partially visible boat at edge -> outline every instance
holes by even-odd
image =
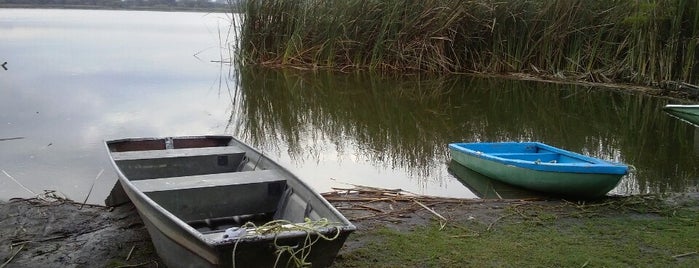
[[[663,106],[663,110],[670,115],[674,117],[689,123],[695,126],[699,127],[699,105],[691,105],[671,104]]]
[[[119,139],[105,142],[112,162],[118,173],[121,186],[137,210],[146,226],[158,254],[168,267],[283,267],[309,263],[314,267],[325,267],[330,265],[347,238],[356,228],[326,200],[302,181],[258,151],[230,136],[195,136],[188,137]]]
[[[537,142],[496,142],[494,143],[453,143],[449,144],[452,159],[460,164],[486,176],[509,184],[535,191],[576,198],[597,198],[605,195],[619,183],[623,175],[628,174],[628,166],[618,163],[613,163],[575,153]]]

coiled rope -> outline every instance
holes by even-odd
[[[243,238],[269,234],[275,234],[274,242],[276,258],[275,263],[273,267],[277,267],[281,258],[284,253],[288,253],[290,257],[286,264],[287,267],[292,261],[295,267],[310,267],[311,263],[306,260],[310,254],[312,246],[321,239],[328,241],[332,241],[338,238],[340,234],[340,227],[336,225],[324,218],[314,221],[306,217],[303,223],[296,223],[286,220],[276,220],[268,222],[260,226],[256,226],[253,222],[247,222],[239,228],[246,229],[245,234],[238,237],[233,249],[232,258],[233,267],[235,268],[235,255],[238,244]],[[278,234],[290,231],[300,231],[307,232],[303,243],[299,248],[299,245],[291,246],[277,244]],[[326,228],[333,225],[337,229],[334,237],[328,237],[317,230],[321,228]],[[316,239],[311,239],[314,234]]]

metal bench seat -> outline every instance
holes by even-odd
[[[561,154],[551,153],[493,153],[492,156],[500,157],[503,158],[520,160],[527,161],[533,161],[548,162],[558,160]]]
[[[117,152],[110,153],[115,161],[140,160],[171,158],[202,156],[227,155],[245,153],[242,149],[234,146],[222,146],[218,147],[187,148],[178,149],[156,150],[137,151]]]
[[[278,207],[279,202],[286,187],[286,179],[274,170],[261,170],[257,171],[233,172],[201,175],[161,178],[132,181],[135,187],[140,190],[165,209],[186,221],[265,213],[274,213]]]
[[[209,174],[232,172],[239,171],[242,165],[246,160],[245,155],[247,154],[242,149],[235,146],[216,147],[189,148],[143,151],[112,152],[112,156],[115,162],[120,166],[120,170],[132,181],[147,179],[187,176]]]
[[[234,172],[211,174],[187,176],[162,178],[133,181],[132,182],[138,189],[145,193],[164,191],[169,191],[200,188],[253,184],[277,182],[285,182],[285,179],[276,172],[272,170],[257,170],[259,171]]]

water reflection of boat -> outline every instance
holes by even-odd
[[[693,125],[699,127],[699,105],[685,105],[673,104],[669,104],[665,106],[664,105],[663,110],[670,115]]]
[[[595,198],[603,196],[618,184],[622,176],[628,173],[628,166],[582,155],[537,142],[501,142],[497,143],[449,143],[452,159],[473,170],[494,179],[531,190],[555,194],[567,197],[580,198]]]
[[[330,265],[347,237],[356,228],[321,196],[292,174],[256,150],[229,136],[203,136],[196,137],[123,139],[106,142],[112,162],[118,173],[121,185],[137,209],[148,230],[156,250],[168,267],[274,267],[278,261],[282,265],[291,260],[309,262],[315,266],[324,267]]]
[[[452,160],[449,164],[448,171],[472,192],[482,199],[523,199],[538,198],[546,196],[545,194],[531,191],[517,187],[492,179],[474,171]]]

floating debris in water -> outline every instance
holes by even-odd
[[[23,139],[26,137],[11,137],[9,138],[0,138],[0,141],[5,141],[16,140]]]

